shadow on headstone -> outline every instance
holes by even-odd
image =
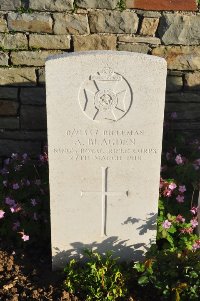
[[[128,217],[127,219],[122,225],[124,224],[125,225],[130,223],[131,224],[139,223],[144,222],[144,224],[143,224],[136,229],[139,230],[139,235],[142,235],[148,232],[148,231],[155,230],[156,226],[156,224],[157,214],[151,213],[150,212],[149,217],[147,220],[144,220],[132,217]]]
[[[95,241],[89,244],[85,244],[82,242],[75,242],[71,244],[72,248],[66,251],[61,250],[57,247],[54,247],[55,256],[53,256],[53,266],[59,269],[64,267],[70,260],[74,258],[77,260],[83,259],[85,249],[92,250],[101,254],[106,254],[106,251],[111,251],[114,257],[119,259],[119,261],[123,261],[128,258],[128,261],[139,260],[144,260],[146,251],[148,250],[148,246],[143,243],[139,243],[133,244],[129,246],[126,245],[127,240],[121,240],[116,236],[112,236],[104,239],[101,243]],[[128,217],[126,221],[122,225],[139,223],[140,225],[137,229],[139,231],[139,235],[143,235],[149,231],[155,230],[157,224],[156,222],[157,214],[151,213],[150,212],[148,220],[143,220],[136,218],[132,217]],[[152,244],[153,241],[149,241],[149,245]],[[143,224],[141,225],[141,221]]]
[[[84,244],[81,242],[75,242],[71,244],[71,249],[66,251],[62,251],[58,248],[54,248],[56,254],[53,258],[53,267],[56,267],[56,269],[62,268],[72,259],[80,260],[80,259],[84,261],[83,257],[85,249],[92,250],[101,254],[105,254],[108,250],[112,252],[114,258],[118,258],[120,261],[124,261],[124,258],[129,259],[128,261],[136,260],[140,260],[144,259],[145,251],[140,249],[145,247],[145,243],[138,243],[130,246],[126,246],[126,241],[121,240],[116,236],[112,236],[107,238],[100,243],[95,242],[95,241],[89,244]]]

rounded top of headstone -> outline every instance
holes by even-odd
[[[130,57],[130,58],[135,60],[140,59],[146,61],[150,61],[156,64],[162,65],[167,68],[167,63],[165,59],[160,57],[155,56],[146,54],[133,52],[123,51],[102,50],[94,50],[92,51],[84,51],[68,53],[53,55],[48,56],[46,60],[46,64],[53,62],[55,63],[55,60],[67,59],[78,58],[89,56],[93,57],[96,56],[96,57],[100,56],[115,56],[122,57],[122,56],[126,57]]]

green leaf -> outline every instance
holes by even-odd
[[[149,281],[148,277],[146,276],[141,276],[138,280],[138,284],[143,285],[147,284]]]

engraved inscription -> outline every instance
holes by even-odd
[[[49,151],[59,156],[63,154],[67,160],[74,161],[137,161],[153,159],[158,154],[160,150],[154,146],[153,140],[150,145],[144,145],[144,136],[148,135],[144,130],[140,129],[117,129],[112,129],[84,128],[73,128],[65,131],[66,141],[64,139],[62,145],[58,146],[54,145]],[[64,143],[67,142],[67,147]]]
[[[130,108],[132,103],[132,92],[130,87],[128,83],[124,77],[116,73],[109,67],[105,67],[103,70],[94,75],[89,76],[87,80],[83,82],[79,92],[79,102],[81,109],[86,116],[90,119],[96,122],[105,121],[117,121],[126,115]]]
[[[107,197],[110,196],[123,196],[128,197],[128,191],[120,192],[119,191],[115,192],[108,192],[107,189],[107,183],[108,167],[101,167],[102,173],[102,190],[100,191],[81,191],[81,197],[83,197],[85,195],[90,194],[101,195],[102,207],[102,211],[101,230],[101,237],[107,236],[106,231],[107,210]]]

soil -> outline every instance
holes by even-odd
[[[76,297],[72,296],[63,289],[63,285],[64,275],[59,272],[52,272],[51,267],[51,259],[50,246],[40,249],[29,247],[21,249],[15,249],[10,246],[1,246],[0,251],[0,300],[5,301],[9,300],[16,301],[33,300],[74,301],[79,301]]]
[[[7,243],[6,246],[0,239],[0,301],[14,301],[37,300],[44,301],[48,300],[57,301],[82,301],[76,297],[70,294],[63,288],[64,274],[60,271],[52,271],[51,266],[51,248],[49,244],[39,248],[37,246],[29,245],[19,248]],[[127,301],[132,301],[136,298],[129,297]]]

